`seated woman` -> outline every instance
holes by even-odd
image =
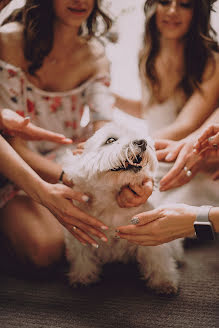
[[[142,101],[138,102],[130,101],[117,96],[116,105],[130,114],[134,114],[146,120],[149,132],[155,139],[181,140],[199,128],[203,123],[218,106],[219,66],[218,42],[213,38],[213,31],[210,24],[213,1],[173,0],[148,0],[145,4],[146,21],[145,26],[144,47],[140,54],[139,66],[142,89]],[[199,180],[195,179],[192,183],[185,187],[162,193],[155,191],[153,196],[155,207],[165,202],[187,202],[197,205],[202,204],[205,198],[207,203],[214,203],[215,183],[199,176]],[[172,166],[168,163],[160,163],[157,178],[158,183],[167,173]],[[198,187],[201,191],[199,196],[196,191]]]
[[[11,108],[18,113],[25,116],[29,115],[33,123],[40,127],[63,134],[77,142],[86,138],[93,131],[95,119],[111,119],[112,112],[113,98],[108,90],[109,81],[108,62],[105,56],[103,47],[96,36],[100,34],[98,21],[100,17],[106,30],[110,27],[111,21],[101,8],[101,1],[97,0],[67,4],[62,0],[27,0],[23,8],[16,10],[8,20],[12,22],[3,26],[0,30],[0,101],[1,108]],[[0,229],[8,239],[18,258],[44,267],[56,261],[62,256],[64,247],[64,239],[62,226],[46,208],[41,206],[25,195],[19,194],[11,200],[0,210],[1,220]],[[46,181],[52,183],[57,183],[63,175],[61,166],[38,153],[47,153],[56,149],[53,143],[41,142],[37,145],[37,152],[33,152],[27,148],[24,140],[17,138],[11,138],[11,143],[24,160]],[[98,225],[99,229],[93,227],[84,215],[84,222],[75,222],[73,234],[82,242],[98,246],[97,242],[86,234],[90,233],[107,241],[102,231],[107,227]],[[139,201],[146,200],[145,195],[134,194],[129,188],[125,188],[117,198],[121,205],[132,195],[129,206],[135,206]],[[146,182],[142,189],[152,191],[152,182]],[[72,220],[66,223],[67,228],[72,229]]]
[[[218,45],[212,36],[212,29],[210,24],[210,20],[213,1],[203,0],[198,2],[191,0],[163,1],[165,0],[148,0],[145,4],[145,13],[146,17],[144,43],[144,47],[140,53],[139,65],[142,88],[142,100],[138,102],[127,100],[117,96],[116,106],[130,114],[143,118],[148,122],[149,132],[156,138],[179,140],[187,136],[199,127],[216,108],[218,101],[219,63]]]
[[[33,123],[43,128],[52,130],[78,140],[90,132],[83,128],[80,124],[85,105],[89,102],[89,106],[92,110],[95,88],[105,93],[108,76],[108,62],[104,55],[104,49],[94,36],[97,31],[97,17],[102,17],[107,31],[111,21],[102,10],[97,2],[92,0],[82,4],[73,4],[69,6],[61,0],[50,1],[40,0],[27,0],[25,6],[12,15],[12,19],[19,21],[8,24],[2,27],[0,33],[0,63],[1,69],[0,73],[1,87],[0,91],[1,107],[11,108],[18,113],[24,116],[29,115]],[[0,209],[1,221],[1,230],[8,239],[17,256],[22,259],[40,266],[46,266],[59,259],[63,252],[63,230],[60,224],[46,208],[38,204],[25,195],[17,195]],[[29,165],[43,178],[48,182],[57,183],[62,170],[60,166],[27,149],[22,139],[12,138],[15,148]],[[83,241],[96,244],[94,239],[87,239],[83,230],[87,229],[86,223],[81,222],[80,227],[75,233],[79,235]],[[54,149],[54,144],[43,142],[39,142],[37,149],[45,153]],[[103,110],[102,117],[109,119],[111,108],[99,107],[95,104],[96,111]],[[92,228],[92,233],[100,237],[104,237],[101,231],[95,232]],[[69,229],[71,225],[69,221]]]

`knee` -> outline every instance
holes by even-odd
[[[33,265],[38,268],[46,268],[60,260],[63,254],[64,249],[64,245],[63,238],[57,236],[53,238],[47,236],[47,238],[43,238],[41,235],[41,237],[34,241],[32,246],[30,250],[29,258]]]

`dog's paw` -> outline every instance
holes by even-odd
[[[153,279],[149,279],[146,284],[148,288],[152,290],[157,294],[173,295],[177,294],[178,290],[178,284],[176,281],[164,280],[158,281]]]
[[[71,271],[68,275],[70,285],[74,287],[80,286],[81,285],[86,286],[97,283],[100,279],[99,273],[93,273],[93,272],[86,275],[75,275],[75,273],[71,273]]]

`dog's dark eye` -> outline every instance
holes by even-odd
[[[107,140],[105,143],[106,144],[110,144],[116,141],[117,141],[117,139],[112,137],[108,139]]]

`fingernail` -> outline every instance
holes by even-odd
[[[120,239],[120,236],[119,235],[115,235],[114,238],[116,239]]]
[[[97,249],[99,248],[99,245],[97,244],[92,244],[93,247]]]
[[[132,223],[130,224],[137,225],[140,221],[138,217],[133,217],[135,218],[132,218],[130,222]]]
[[[101,239],[103,242],[107,242],[108,241],[106,237],[101,237]]]
[[[193,153],[196,153],[194,154],[198,153],[197,149],[193,149]]]
[[[90,199],[87,195],[84,195],[83,194],[82,199],[84,202],[88,202]]]
[[[30,116],[25,116],[25,119],[30,119]]]
[[[108,230],[108,227],[106,226],[101,226],[101,229],[104,230]]]
[[[215,138],[212,136],[208,138],[208,142],[209,140],[210,142]]]
[[[165,157],[166,160],[170,160],[172,158],[172,154],[171,153],[169,154]]]

